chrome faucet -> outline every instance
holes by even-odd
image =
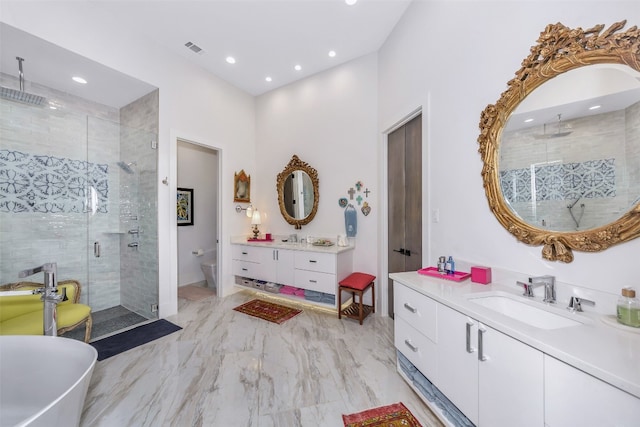
[[[550,275],[544,275],[546,276],[529,277],[528,281],[530,285],[544,284],[545,289],[543,302],[548,303],[556,303],[555,281],[555,277]]]
[[[57,336],[57,326],[56,305],[60,302],[66,300],[66,289],[63,288],[63,293],[58,296],[57,289],[57,263],[48,263],[35,268],[23,270],[19,272],[19,277],[24,278],[42,272],[44,273],[44,287],[34,290],[32,294],[42,294],[41,300],[44,302],[43,325],[43,331],[44,335],[53,336]]]
[[[590,305],[595,306],[595,302],[594,301],[579,297],[573,296],[570,299],[567,309],[572,312],[583,312],[581,303],[586,303]]]

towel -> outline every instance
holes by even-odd
[[[355,237],[357,233],[357,211],[353,205],[349,204],[345,210],[345,223],[346,233],[347,237]]]

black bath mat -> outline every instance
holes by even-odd
[[[151,323],[145,324],[118,334],[90,343],[98,352],[98,361],[100,361],[167,335],[182,329],[182,328],[164,319],[160,319]]]

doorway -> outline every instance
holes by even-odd
[[[422,118],[421,113],[389,134],[387,142],[388,218],[388,250],[387,257],[389,273],[417,270],[421,268],[422,258]],[[393,318],[394,314],[393,281],[388,278],[388,315]]]
[[[178,269],[177,286],[181,287],[189,285],[203,287],[218,295],[219,275],[218,250],[219,232],[218,228],[219,220],[219,197],[220,155],[219,150],[182,139],[177,139],[177,187],[182,191],[187,191],[191,196],[192,207],[191,220],[184,225],[177,227],[177,261]]]

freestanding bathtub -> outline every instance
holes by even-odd
[[[0,426],[78,426],[89,384],[97,358],[97,351],[91,346],[83,342],[67,338],[44,336],[0,336]]]

